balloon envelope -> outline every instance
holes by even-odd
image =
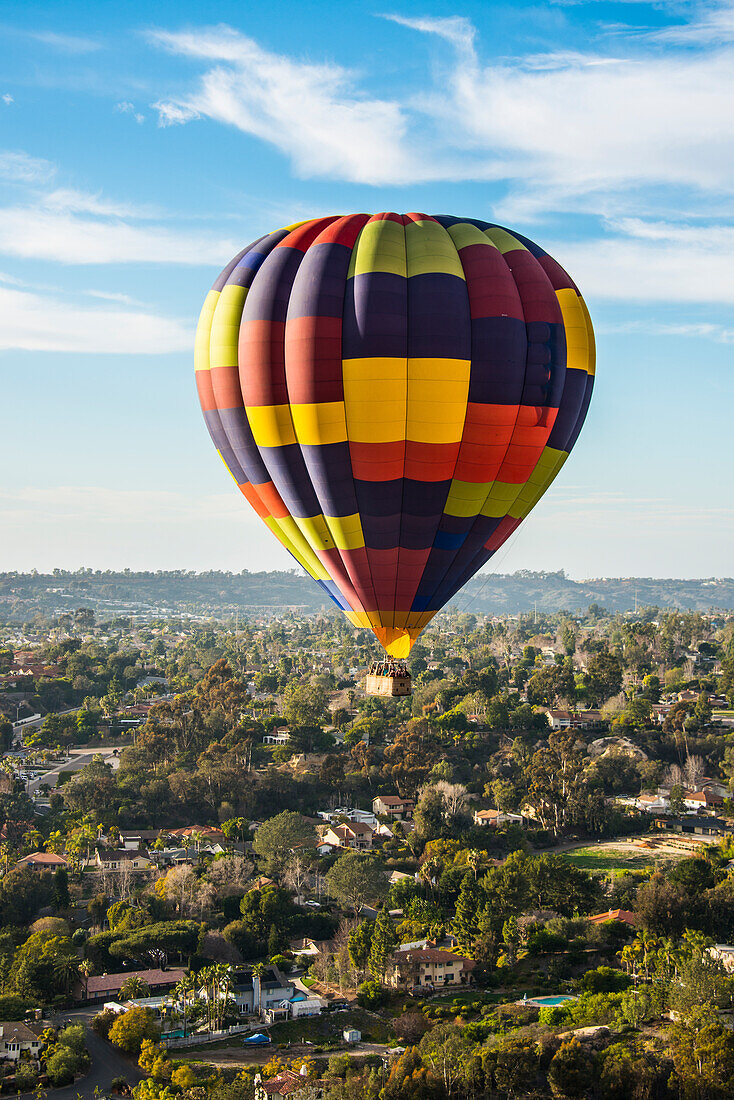
[[[423,627],[510,536],[555,478],[576,440],[589,406],[594,376],[594,337],[588,311],[573,281],[551,256],[525,237],[484,221],[446,216],[384,213],[323,217],[278,230],[248,245],[223,271],[204,302],[196,335],[196,378],[204,416],[213,441],[242,492],[272,532],[356,626],[371,628],[390,655],[404,658]]]

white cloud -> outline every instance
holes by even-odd
[[[62,205],[60,209],[46,209],[43,204],[0,208],[0,253],[25,259],[42,259],[67,264],[147,263],[202,265],[223,265],[241,246],[232,240],[164,228],[156,225],[134,224],[124,220],[116,207],[88,197],[83,204]],[[79,214],[77,210],[109,215],[107,220]]]
[[[11,182],[34,183],[48,180],[53,176],[55,169],[51,163],[41,158],[33,157],[23,152],[5,151],[0,151],[0,178]]]
[[[685,23],[668,27],[654,32],[651,37],[663,42],[694,46],[710,44],[719,45],[724,42],[734,42],[734,5],[728,0],[720,0],[720,2],[701,4],[694,18]]]
[[[723,344],[734,344],[734,328],[719,324],[704,322],[685,322],[681,323],[661,322],[646,319],[641,321],[632,321],[616,323],[612,326],[597,324],[595,328],[597,334],[612,334],[617,335],[621,333],[654,335],[689,338],[700,340],[709,340]]]
[[[0,97],[5,105],[10,105],[14,103],[14,98],[10,93],[5,93]]]
[[[396,102],[358,94],[355,75],[337,64],[313,64],[265,51],[254,41],[226,27],[187,33],[156,33],[152,39],[172,52],[219,63],[204,74],[197,89],[185,97],[162,100],[154,105],[162,125],[179,124],[204,116],[235,127],[274,145],[292,159],[297,174],[304,176],[330,176],[355,182],[379,184],[412,182],[417,178],[434,178],[435,168],[426,148],[413,153],[405,114]]]
[[[158,31],[152,40],[173,52],[212,64],[189,94],[163,98],[155,105],[162,125],[181,124],[203,116],[235,127],[274,145],[290,158],[300,175],[383,185],[443,180],[506,180],[511,188],[509,203],[525,217],[552,209],[608,210],[613,196],[660,188],[685,189],[702,199],[734,194],[734,49],[660,51],[659,44],[637,38],[612,57],[600,51],[542,54],[485,62],[476,48],[474,27],[465,18],[387,16],[394,23],[441,38],[451,46],[443,69],[424,92],[400,98],[373,98],[362,90],[359,75],[334,63],[317,65],[264,50],[254,41],[226,27],[175,34]]]
[[[136,110],[135,104],[129,101],[120,101],[115,106],[115,110],[124,114],[130,114],[138,124],[142,124],[145,120],[145,116]]]
[[[188,351],[192,348],[193,330],[178,320],[131,309],[92,308],[68,303],[61,298],[0,286],[0,352],[12,349],[51,352],[135,354],[159,354]]]
[[[97,51],[100,47],[100,43],[91,38],[47,31],[41,32],[31,32],[30,37],[61,52],[73,54],[82,54]]]
[[[627,235],[573,241],[544,242],[544,246],[572,275],[587,299],[599,298],[638,301],[689,302],[715,306],[734,305],[734,266],[730,260],[734,244],[734,228],[727,226],[710,226],[698,228],[654,222],[645,223],[638,219],[626,219],[618,225]],[[713,329],[705,333],[713,338]]]
[[[469,50],[473,47],[476,35],[476,30],[468,19],[459,16],[443,17],[421,17],[413,18],[405,17],[395,14],[387,14],[382,17],[404,27],[426,33],[435,34],[462,50]]]

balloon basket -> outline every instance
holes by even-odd
[[[386,697],[404,697],[412,695],[411,677],[406,665],[402,662],[390,660],[379,662],[373,662],[365,682],[365,691],[367,695]]]

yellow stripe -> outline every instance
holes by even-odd
[[[593,373],[593,352],[589,344],[590,328],[587,322],[588,314],[580,297],[571,287],[556,291],[563,318],[567,349],[567,368],[581,370],[587,373]],[[593,342],[593,332],[591,334]]]
[[[361,522],[360,515],[356,513],[350,516],[338,517],[324,516],[325,520],[337,549],[351,550],[363,547],[365,543]]]
[[[494,518],[500,518],[506,515],[509,509],[519,493],[520,486],[512,483],[504,483],[495,481],[491,486],[480,514]]]
[[[458,223],[447,228],[447,232],[451,237],[455,247],[457,250],[471,245],[480,244],[497,250],[497,245],[486,236],[484,232],[475,226],[468,223]]]
[[[544,494],[559,472],[568,457],[568,453],[554,448],[546,447],[526,484],[522,486],[517,498],[507,513],[514,518],[524,519],[538,502]]]
[[[219,296],[219,291],[209,290],[201,310],[196,330],[194,356],[195,371],[210,370],[210,339],[212,320]]]
[[[424,274],[446,273],[465,281],[463,268],[452,239],[444,228],[435,221],[409,222],[405,227],[405,235],[407,255],[407,271],[408,277]]]
[[[294,430],[298,442],[304,445],[321,445],[347,441],[347,430],[344,402],[324,402],[322,403],[294,404],[290,406]]]
[[[308,543],[292,517],[285,517],[278,519],[271,517],[264,520],[267,526],[287,545],[296,549],[298,556],[311,576],[320,580],[329,580],[329,574],[314,552],[313,548]]]
[[[258,447],[275,447],[288,445],[296,442],[289,404],[276,406],[248,406],[246,411],[255,442]]]
[[[504,254],[509,251],[518,250],[528,250],[520,241],[505,230],[500,228],[489,228],[484,231],[485,236]]]
[[[444,509],[445,514],[460,517],[470,517],[478,515],[487,498],[489,484],[470,483],[453,479]]]
[[[344,406],[349,441],[369,443],[384,443],[405,439],[407,388],[407,359],[387,358],[345,359],[343,365]]]
[[[406,264],[405,234],[403,225],[390,220],[367,222],[360,232],[352,252],[347,278],[374,272],[386,272],[404,277],[407,275]]]
[[[293,517],[295,523],[313,548],[334,549],[335,544],[323,514],[312,517]]]
[[[247,294],[247,288],[232,284],[224,287],[221,292],[213,315],[210,342],[210,360],[211,368],[224,367],[236,367],[238,362],[238,342],[241,318],[244,304]]]
[[[595,375],[596,358],[596,348],[594,330],[590,315],[584,299],[580,298],[581,306],[586,320],[588,336],[589,360],[588,372],[591,376]]]
[[[424,359],[408,359],[408,400],[406,437],[409,441],[439,444],[457,442],[461,439],[466,414],[471,364],[469,360],[449,359]]]

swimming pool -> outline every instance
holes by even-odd
[[[557,996],[539,997],[525,999],[518,1003],[536,1006],[537,1007],[552,1007],[560,1005],[568,1001],[576,999],[573,995],[558,995]]]

